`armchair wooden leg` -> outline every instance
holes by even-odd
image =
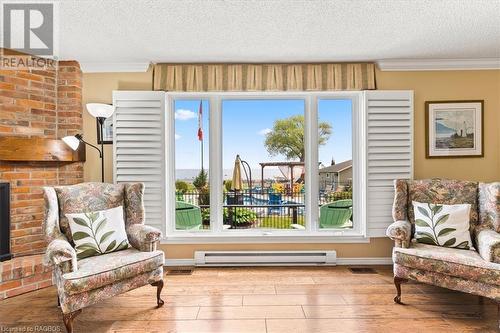
[[[76,316],[82,312],[82,311],[80,308],[79,310],[65,314],[63,314],[63,318],[64,324],[68,333],[73,333],[73,321]]]
[[[497,315],[498,321],[498,328],[500,331],[500,302],[497,303],[498,311]]]
[[[394,299],[394,302],[398,304],[403,304],[401,301],[401,285],[402,283],[406,283],[409,280],[402,278],[394,276],[394,283],[396,287],[397,293],[397,294]]]
[[[161,292],[164,285],[164,283],[163,279],[161,280],[160,280],[151,284],[152,286],[156,286],[157,288],[157,308],[158,308],[164,305],[164,301],[161,298]]]

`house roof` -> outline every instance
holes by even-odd
[[[340,172],[344,170],[348,169],[352,167],[352,160],[348,160],[346,161],[345,161],[323,168],[319,170],[319,173],[331,173]]]

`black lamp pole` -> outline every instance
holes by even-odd
[[[102,124],[101,127],[101,149],[100,149],[96,146],[89,143],[84,140],[82,135],[80,134],[76,134],[75,137],[81,142],[96,149],[99,153],[99,157],[101,160],[101,179],[103,183],[104,181],[104,160],[103,155],[104,155],[102,139]]]
[[[97,117],[97,120],[100,126],[100,134],[101,152],[100,156],[101,160],[101,169],[102,181],[104,184],[104,152],[103,133],[103,129],[104,123],[106,118],[102,117]]]

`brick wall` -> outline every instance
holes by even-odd
[[[0,300],[10,297],[15,296],[31,291],[47,287],[52,285],[52,273],[50,268],[43,265],[42,262],[42,255],[29,255],[15,258],[11,260],[4,262],[0,265]]]
[[[59,61],[57,69],[41,70],[0,70],[0,136],[16,136],[60,138],[82,132],[82,104],[81,99],[82,75],[78,61]],[[46,246],[42,231],[43,207],[43,199],[42,186],[74,184],[83,181],[83,163],[37,162],[0,162],[0,181],[11,182],[11,251],[15,257],[33,254],[42,253]]]

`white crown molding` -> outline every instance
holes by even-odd
[[[500,69],[500,58],[479,58],[475,59],[408,59],[378,60],[377,65],[381,71],[431,71],[454,70],[491,70]]]
[[[110,63],[88,62],[80,62],[80,66],[83,73],[91,73],[114,72],[146,72],[150,64],[145,62],[143,63]]]
[[[358,258],[336,258],[336,265],[393,265],[392,257],[360,257]],[[195,266],[195,259],[165,259],[164,265],[168,267],[194,266]]]
[[[382,71],[434,71],[457,70],[493,70],[500,69],[500,58],[479,58],[477,59],[404,59],[382,60],[377,61],[378,68]],[[110,63],[88,62],[81,62],[80,65],[84,73],[119,72],[145,72],[148,70],[150,63]]]

